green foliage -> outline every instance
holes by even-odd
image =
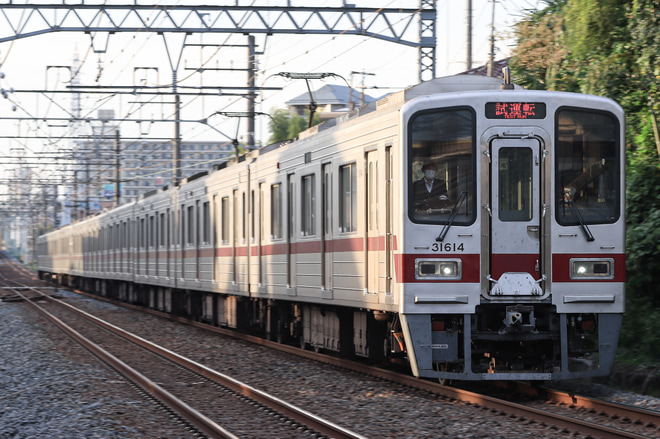
[[[548,2],[548,6],[544,9],[539,11],[529,11],[528,15],[516,26],[517,47],[509,64],[516,82],[530,89],[551,89],[559,70],[560,62],[566,57],[565,48],[562,42],[564,15],[562,9],[566,1]]]
[[[271,110],[272,119],[269,124],[269,128],[271,132],[271,136],[269,139],[269,143],[273,143],[296,138],[300,133],[308,128],[309,111],[305,109],[305,117],[293,115],[286,109]],[[319,124],[321,121],[317,113],[314,114],[313,125]]]
[[[291,117],[289,121],[288,133],[289,139],[292,139],[298,137],[299,133],[307,129],[308,127],[308,119],[296,115]]]
[[[646,301],[639,299],[635,300],[628,298],[626,312],[622,326],[617,353],[617,361],[624,363],[633,364],[637,366],[641,365],[656,364],[660,361],[660,327],[660,310],[656,308],[650,307]]]
[[[544,10],[530,12],[516,27],[518,45],[511,62],[514,81],[529,88],[555,90],[576,91],[610,97],[618,102],[626,111],[627,188],[627,301],[620,343],[620,356],[629,361],[660,362],[660,158],[660,136],[657,124],[660,111],[660,10],[657,0],[564,0],[560,1],[547,1]]]
[[[288,134],[288,129],[290,114],[286,109],[279,109],[275,110],[271,110],[271,116],[272,118],[269,123],[269,127],[271,134],[268,143],[274,143],[289,139]]]
[[[571,57],[578,60],[588,60],[594,56],[598,57],[602,54],[609,52],[618,39],[618,30],[625,26],[625,17],[623,10],[627,1],[617,0],[573,0],[567,2],[565,6],[565,15],[567,24],[565,32],[565,45],[570,48]]]

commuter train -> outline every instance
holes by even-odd
[[[607,375],[613,366],[624,307],[625,281],[624,176],[624,115],[622,109],[610,99],[580,94],[526,90],[500,79],[460,75],[420,83],[301,133],[297,140],[263,147],[167,188],[160,189],[132,202],[38,237],[38,269],[41,277],[106,296],[221,326],[259,331],[272,340],[379,360],[409,361],[413,375],[444,380],[554,380]]]

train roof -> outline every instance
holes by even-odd
[[[265,146],[259,149],[259,155],[275,150],[299,140],[309,137],[318,133],[341,125],[362,116],[381,110],[390,110],[394,107],[399,107],[406,102],[419,97],[433,94],[463,92],[483,90],[499,90],[503,82],[502,78],[498,78],[475,75],[460,74],[451,76],[435,78],[409,87],[400,91],[391,93],[378,100],[356,109],[336,118],[328,120],[323,123],[314,126],[300,133],[298,139],[293,139]],[[237,162],[234,158],[233,160],[214,166],[214,170],[222,169]],[[524,88],[514,84],[515,90]],[[241,162],[244,156],[237,161]]]
[[[344,115],[310,128],[299,134],[301,139],[341,124],[374,111],[388,109],[394,106],[398,107],[415,98],[432,94],[462,92],[484,90],[499,90],[504,81],[500,78],[472,75],[460,74],[451,76],[435,78],[409,87],[403,90],[386,95],[381,99],[359,108],[355,109]],[[523,89],[523,87],[514,84],[515,89]]]

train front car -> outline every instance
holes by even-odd
[[[497,90],[430,95],[410,101],[401,111],[404,145],[402,198],[404,213],[402,251],[398,258],[398,275],[402,282],[401,321],[414,374],[425,377],[468,380],[549,380],[608,375],[613,365],[624,306],[625,276],[624,170],[624,117],[621,108],[609,99],[568,93],[515,90]]]

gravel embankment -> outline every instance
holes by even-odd
[[[160,425],[172,425],[165,412],[136,391],[113,371],[105,367],[60,331],[49,326],[39,318],[36,312],[22,304],[0,302],[0,439],[19,438],[39,439],[116,438],[188,437],[185,430],[174,427],[161,428]],[[35,324],[35,319],[39,319],[43,324]]]
[[[273,351],[150,316],[135,313],[66,292],[59,292],[74,305],[97,309],[101,317],[138,334],[219,371],[230,375],[371,438],[510,438],[512,430],[518,438],[554,438],[562,435],[542,426],[509,419],[474,407],[447,402],[430,395]],[[120,385],[116,375],[93,360],[85,359],[82,349],[75,350],[73,342],[64,340],[44,323],[38,325],[32,322],[36,313],[22,305],[0,303],[0,438],[149,438],[186,437],[185,433],[172,433],[159,418],[153,406],[125,385]],[[593,388],[602,398],[658,410],[660,401],[643,395],[617,391],[602,386]]]

